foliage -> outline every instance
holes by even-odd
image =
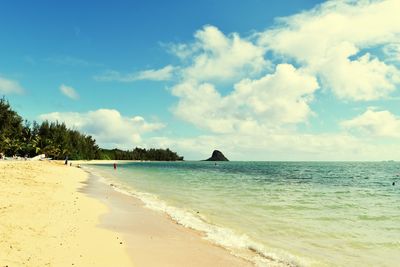
[[[110,150],[104,149],[100,149],[92,137],[66,127],[65,123],[43,121],[40,125],[35,122],[31,123],[22,119],[11,107],[8,101],[4,97],[0,99],[0,152],[8,156],[27,156],[31,157],[40,154],[46,154],[46,156],[55,159],[63,159],[67,157],[75,160],[84,159],[88,160],[93,159],[126,160],[161,160],[166,161],[182,160],[184,159],[168,149],[147,149],[136,148],[131,151],[125,151],[117,149]]]
[[[22,149],[22,139],[21,141],[22,135],[19,134],[23,131],[22,119],[16,112],[12,110],[8,102],[3,97],[0,101],[0,150],[8,154]]]
[[[152,148],[148,150],[136,147],[135,149],[126,151],[117,149],[100,149],[101,159],[122,160],[145,160],[168,161],[174,161],[183,160],[183,157],[179,156],[176,152],[174,152],[169,149],[156,149]]]
[[[15,155],[20,156],[27,156],[31,157],[40,154],[45,154],[49,157],[55,159],[63,159],[68,156],[72,159],[94,159],[99,157],[99,149],[95,141],[91,136],[87,136],[76,131],[67,128],[64,123],[43,121],[40,125],[35,122],[32,124],[27,121],[23,121],[21,117],[12,109],[8,101],[4,97],[0,99],[0,151],[6,155],[11,156]]]

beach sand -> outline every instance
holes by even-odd
[[[0,266],[173,266],[253,266],[250,263],[232,255],[226,250],[203,239],[200,233],[193,231],[175,223],[165,214],[147,209],[140,200],[115,191],[113,187],[99,182],[96,177],[89,175],[81,169],[67,166],[53,162],[0,162]]]
[[[78,190],[88,178],[88,174],[77,168],[72,168],[49,162],[0,162],[0,266],[133,266],[131,259],[127,253],[126,248],[117,238],[118,234],[112,231],[98,227],[100,215],[106,213],[109,208],[97,200],[86,196]]]

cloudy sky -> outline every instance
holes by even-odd
[[[0,94],[5,95],[20,114],[30,120],[62,120],[70,127],[94,136],[100,145],[107,148],[168,147],[184,155],[186,159],[204,159],[215,149],[220,149],[232,160],[400,160],[400,0],[372,1],[334,1],[300,0],[270,1],[253,0],[151,1],[27,1],[12,0],[0,3]]]

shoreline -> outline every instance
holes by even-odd
[[[89,196],[97,199],[110,208],[109,212],[101,216],[101,227],[119,232],[123,236],[127,250],[133,261],[138,266],[189,266],[225,266],[255,266],[250,261],[234,255],[225,248],[203,238],[203,233],[186,227],[173,220],[168,214],[145,207],[145,203],[137,197],[119,192],[112,186],[100,181],[101,177],[91,173],[86,167],[82,169],[89,173],[89,178],[81,190]],[[153,257],[156,253],[157,257]]]
[[[173,221],[167,214],[148,209],[140,199],[120,193],[111,186],[104,183],[84,168],[66,166],[59,162],[49,161],[2,161],[0,165],[0,249],[0,265],[5,266],[145,266],[250,266],[255,266],[250,262],[234,255],[226,249],[205,240],[200,232],[187,228]]]
[[[187,231],[196,236],[210,245],[226,252],[232,256],[245,262],[237,266],[292,266],[302,266],[307,261],[296,257],[282,250],[264,247],[264,245],[250,238],[245,234],[238,233],[228,227],[221,225],[217,225],[200,216],[193,211],[187,211],[183,208],[178,208],[165,202],[161,199],[151,193],[143,191],[138,191],[120,181],[110,173],[104,172],[89,165],[81,164],[83,169],[98,179],[93,184],[100,184],[106,186],[106,191],[113,190],[114,194],[118,194],[124,197],[129,203],[129,199],[134,199],[137,204],[143,209],[150,213],[154,213],[168,219],[166,223],[180,226],[180,231]],[[109,165],[110,169],[112,170],[112,165]],[[125,206],[125,203],[120,204],[119,205]],[[111,161],[106,164],[112,164]],[[221,267],[226,265],[217,265]],[[232,267],[237,265],[228,265]],[[110,202],[106,205],[110,206]]]

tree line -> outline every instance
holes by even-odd
[[[140,148],[136,147],[135,149],[131,150],[126,150],[126,151],[118,149],[99,149],[103,159],[128,160],[145,160],[166,161],[172,161],[183,160],[183,157],[179,156],[177,153],[172,151],[168,149],[156,149],[152,148],[147,150],[147,149]]]
[[[153,160],[168,161],[183,160],[183,158],[176,153],[168,149],[148,149],[136,148],[132,150],[107,149],[103,149],[98,146],[95,139],[89,135],[83,134],[76,130],[69,129],[64,123],[44,121],[40,124],[36,122],[31,123],[23,118],[15,111],[11,107],[8,101],[4,97],[0,99],[0,152],[7,156],[11,156],[32,157],[39,154],[43,154],[53,159],[64,159],[67,157],[74,160],[88,160],[97,159],[120,160]]]

